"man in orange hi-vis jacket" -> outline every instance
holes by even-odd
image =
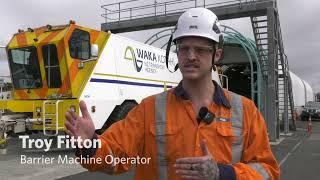
[[[223,89],[211,77],[213,64],[220,59],[222,51],[218,43],[222,40],[217,17],[213,12],[204,8],[191,8],[180,16],[171,40],[177,45],[178,66],[182,74],[183,78],[177,87],[165,92],[146,98],[127,115],[125,119],[114,124],[100,136],[96,135],[93,123],[84,102],[80,101],[81,117],[70,111],[66,113],[66,132],[73,137],[80,137],[84,139],[97,139],[101,141],[102,148],[78,148],[77,157],[88,157],[103,160],[92,162],[81,162],[82,166],[92,171],[101,171],[113,174],[128,171],[131,166],[136,166],[135,179],[157,180],[192,179],[214,180],[235,179],[245,180],[270,179],[279,179],[279,167],[273,155],[269,144],[265,122],[259,111],[251,100]]]

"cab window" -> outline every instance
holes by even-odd
[[[47,83],[49,88],[60,88],[62,83],[61,82],[61,78],[59,62],[58,57],[56,45],[50,44],[42,47],[42,52],[44,61],[46,76]]]
[[[32,46],[31,47],[27,47],[14,49],[10,49],[9,52],[9,62],[10,68],[12,75],[13,85],[15,89],[29,89],[38,88],[42,87],[42,82],[39,65],[38,57],[36,47]]]
[[[81,60],[86,60],[90,58],[90,36],[88,32],[79,29],[75,29],[72,34],[69,41],[69,46],[70,56],[73,58]]]

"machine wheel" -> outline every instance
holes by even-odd
[[[101,129],[97,130],[97,133],[100,134],[101,134],[113,124],[116,122],[125,118],[131,109],[132,109],[139,104],[138,103],[130,100],[131,101],[126,101],[121,104],[120,106],[116,106],[114,110],[112,112],[108,119],[105,123]]]

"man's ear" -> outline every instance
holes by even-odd
[[[221,49],[216,49],[215,54],[214,60],[214,64],[220,63],[218,62],[221,61],[223,56],[223,50]]]

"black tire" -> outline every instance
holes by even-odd
[[[130,111],[131,110],[136,106],[139,104],[134,101],[124,101],[119,107],[118,104],[112,112],[108,119],[105,123],[101,129],[97,130],[97,133],[100,134],[101,134],[106,130],[113,124],[125,118]]]

